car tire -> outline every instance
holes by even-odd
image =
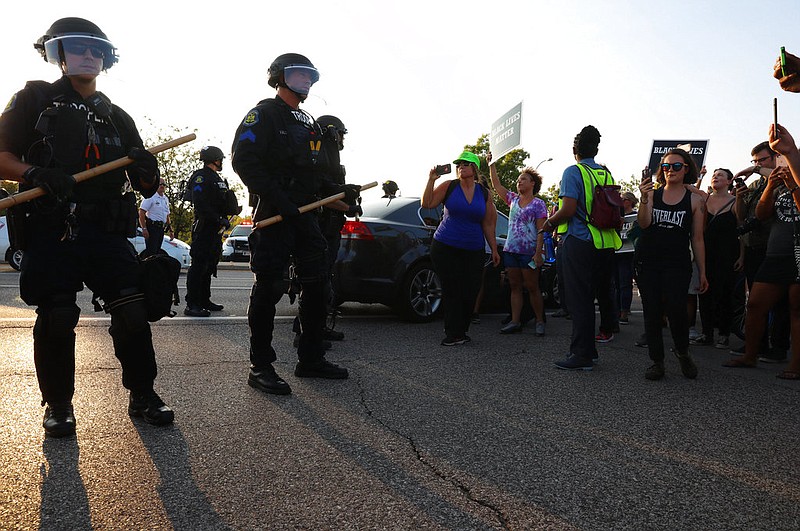
[[[6,252],[5,260],[10,264],[12,268],[18,271],[21,271],[21,266],[23,251],[19,250],[14,250],[13,248],[9,248]]]
[[[441,311],[442,299],[442,291],[441,280],[430,263],[419,263],[409,269],[404,279],[397,305],[398,313],[410,321],[415,322],[429,322],[435,319]]]

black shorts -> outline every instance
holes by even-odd
[[[800,283],[798,280],[798,270],[793,256],[766,256],[754,277],[754,282],[759,282],[772,284],[785,285]]]

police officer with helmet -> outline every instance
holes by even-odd
[[[185,315],[195,317],[209,317],[212,311],[221,311],[224,307],[211,301],[211,276],[216,276],[218,263],[221,256],[221,237],[224,230],[231,227],[227,216],[240,214],[241,209],[233,191],[230,190],[227,183],[218,173],[222,168],[224,156],[220,148],[213,146],[206,146],[201,149],[199,158],[204,163],[204,167],[194,172],[187,182],[187,195],[183,198],[190,200],[194,208],[194,222],[192,228],[191,265],[187,274],[186,283],[187,289]]]
[[[340,379],[348,378],[348,370],[326,360],[324,356],[323,329],[326,312],[324,286],[327,275],[326,244],[315,212],[300,213],[298,208],[319,198],[343,192],[347,203],[354,204],[360,188],[356,185],[338,184],[326,176],[324,169],[323,132],[318,123],[298,106],[306,99],[311,87],[319,78],[319,72],[305,56],[288,52],[276,58],[268,69],[268,84],[277,90],[277,97],[263,100],[248,112],[237,130],[232,149],[232,166],[251,193],[259,197],[253,222],[280,214],[283,221],[253,231],[249,239],[251,254],[251,268],[255,275],[248,311],[251,368],[248,379],[249,385],[267,393],[289,395],[291,388],[274,370],[272,363],[278,358],[272,344],[276,305],[286,291],[284,276],[290,257],[294,257],[295,267],[303,292],[299,310],[302,330],[298,345],[298,361],[294,372],[295,376]]]
[[[145,305],[138,284],[139,267],[136,254],[127,237],[134,236],[137,218],[136,200],[131,187],[147,198],[156,192],[160,175],[155,157],[144,148],[133,119],[96,89],[96,77],[117,62],[116,48],[94,23],[80,18],[59,18],[34,45],[45,60],[60,67],[63,75],[57,82],[32,81],[16,93],[0,117],[0,177],[19,182],[22,190],[41,186],[49,193],[34,201],[13,207],[18,245],[25,250],[20,279],[20,296],[28,305],[36,306],[37,319],[33,331],[35,368],[45,410],[43,426],[48,436],[60,437],[74,434],[76,422],[72,405],[75,374],[75,331],[80,311],[75,296],[86,284],[103,302],[111,317],[110,331],[116,356],[121,362],[123,384],[130,392],[128,414],[158,426],[172,423],[175,415],[152,388],[158,370]],[[128,155],[134,163],[76,184],[73,174]]]

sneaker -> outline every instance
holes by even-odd
[[[570,355],[566,359],[554,362],[557,368],[564,370],[574,370],[591,371],[593,368],[593,361],[581,359],[574,355]]]
[[[758,357],[758,360],[767,363],[782,363],[787,361],[787,357],[786,350],[778,348],[772,347],[764,354]]]
[[[709,346],[714,345],[713,335],[706,336],[705,334],[700,334],[693,339],[690,338],[689,342],[691,345],[704,346]],[[719,347],[722,348],[724,347]]]
[[[743,355],[745,352],[745,346],[744,344],[739,347],[734,349],[730,349],[728,353],[735,355]]]
[[[688,352],[681,354],[676,352],[675,354],[680,364],[681,370],[683,374],[686,378],[693,379],[697,377],[698,371],[696,366]]]
[[[535,327],[535,332],[536,336],[541,337],[545,336],[545,322],[541,321],[537,321]]]
[[[648,347],[648,342],[647,338],[646,333],[644,333],[639,336],[639,338],[634,341],[635,346],[647,348],[645,347]]]
[[[568,317],[569,313],[563,309],[559,309],[550,316],[553,317],[559,318],[563,317]]]
[[[219,304],[214,303],[210,301],[208,301],[204,306],[204,308],[212,312],[216,312],[224,310],[224,306]]]
[[[689,332],[689,339],[690,341],[694,340],[698,338],[702,335],[701,333],[697,331],[695,327],[690,327]]]
[[[473,313],[471,316],[470,320],[471,324],[480,324],[481,320],[479,314],[477,313]]]
[[[663,362],[656,362],[648,368],[645,372],[645,378],[652,381],[656,381],[662,379],[665,374],[665,367]]]
[[[74,415],[73,407],[71,403],[48,404],[45,411],[43,421],[43,427],[47,436],[58,438],[70,436],[75,434],[76,421]]]
[[[174,412],[168,407],[154,390],[150,390],[140,393],[131,391],[129,401],[128,412],[131,417],[141,417],[148,423],[158,426],[162,426],[170,424],[174,421]]]
[[[620,325],[628,325],[629,323],[629,312],[622,311],[620,314],[618,321]]]
[[[296,377],[305,378],[347,379],[349,375],[348,370],[322,358],[319,361],[311,363],[307,362],[297,362],[294,373]]]
[[[208,317],[211,315],[211,311],[207,309],[196,306],[188,306],[183,310],[184,315],[192,317]]]
[[[729,349],[729,338],[730,337],[721,335],[718,339],[714,345],[715,348],[720,349]]]
[[[262,368],[251,367],[248,377],[248,385],[254,388],[269,394],[284,395],[291,394],[291,387],[282,378],[278,376],[272,365],[268,365]]]
[[[442,340],[441,343],[442,346],[453,346],[460,345],[466,343],[471,340],[466,336],[459,338],[455,338],[448,336]]]
[[[510,334],[517,333],[522,331],[522,326],[520,323],[511,321],[500,329],[500,334]]]
[[[615,338],[613,333],[608,333],[601,331],[595,336],[595,341],[599,343],[606,343],[611,341]]]
[[[335,330],[331,328],[325,327],[323,331],[323,339],[330,341],[342,341],[344,338],[344,333],[340,331]]]

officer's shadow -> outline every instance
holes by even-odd
[[[189,447],[179,428],[174,425],[167,427],[154,427],[137,420],[133,423],[160,476],[159,494],[167,516],[175,529],[224,529],[229,528],[217,513],[202,490],[195,483],[189,458]]]
[[[41,489],[40,530],[63,528],[66,524],[72,529],[92,529],[88,497],[79,470],[79,448],[77,438],[73,436],[61,439],[45,438],[43,444],[43,452],[46,462],[41,465],[40,472],[42,479]]]

